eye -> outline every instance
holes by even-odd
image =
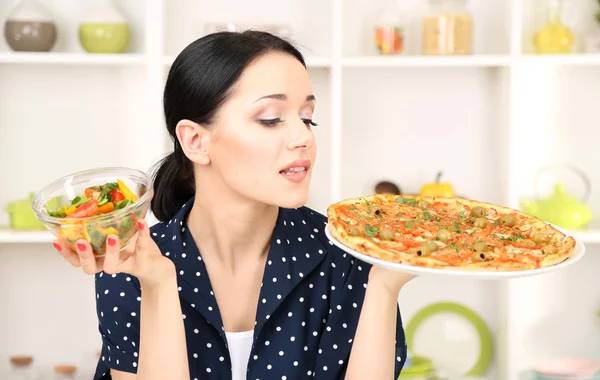
[[[260,123],[266,126],[271,127],[275,126],[283,121],[279,118],[275,118],[273,119],[265,119],[259,120],[259,124]]]
[[[318,126],[317,122],[316,124],[312,119],[302,119],[302,121],[308,126],[306,127],[314,126]]]

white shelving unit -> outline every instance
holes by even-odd
[[[164,129],[161,100],[163,84],[174,56],[188,43],[204,34],[205,22],[285,23],[292,27],[293,37],[306,55],[318,102],[315,131],[320,148],[309,205],[322,213],[331,202],[372,192],[377,180],[395,180],[406,193],[415,192],[440,169],[461,195],[518,208],[520,198],[532,194],[532,179],[539,167],[563,161],[585,170],[593,184],[589,205],[600,214],[600,177],[595,165],[600,159],[596,149],[600,70],[600,55],[582,54],[578,43],[576,54],[565,56],[532,56],[531,35],[545,16],[543,0],[469,0],[475,20],[475,55],[455,57],[427,57],[419,55],[419,22],[428,2],[409,0],[402,2],[409,21],[407,53],[396,57],[377,56],[372,45],[371,25],[382,1],[317,0],[282,2],[273,0],[237,1],[157,0],[121,0],[117,2],[131,22],[134,33],[130,51],[121,55],[90,55],[83,52],[77,42],[77,21],[88,5],[88,0],[39,0],[54,12],[60,25],[59,42],[52,53],[13,53],[0,41],[0,205],[23,198],[56,177],[92,167],[118,165],[146,170],[171,148]],[[589,249],[582,262],[556,274],[498,282],[423,277],[413,281],[399,297],[405,323],[422,307],[443,299],[462,303],[479,313],[491,329],[495,340],[494,360],[486,379],[517,380],[539,359],[563,356],[586,356],[600,361],[600,321],[595,313],[600,306],[600,289],[591,285],[598,275],[600,228],[578,233]],[[100,344],[96,323],[93,279],[70,267],[52,248],[48,232],[19,232],[0,227],[0,370],[10,354],[32,354],[39,365],[47,367],[57,362],[92,363]],[[579,35],[593,28],[594,1],[577,1],[570,19]],[[443,363],[457,368],[471,364],[454,350]],[[0,3],[1,22],[17,0]],[[8,216],[0,213],[0,226],[8,226]]]

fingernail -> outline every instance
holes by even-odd
[[[86,245],[83,243],[77,243],[77,247],[81,252],[82,250],[82,252],[86,250]]]
[[[109,246],[114,246],[116,243],[116,239],[112,237],[108,237],[107,242]]]
[[[60,245],[58,243],[54,242],[53,241],[53,246],[54,246],[56,250],[60,252],[62,249]]]
[[[138,224],[138,228],[139,230],[143,230],[144,226],[142,222],[140,221],[138,221],[137,224]]]

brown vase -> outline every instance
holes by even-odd
[[[21,0],[15,8],[11,11],[6,20],[4,27],[4,35],[8,45],[12,50],[22,52],[48,52],[54,47],[57,37],[57,28],[50,12],[35,0]]]

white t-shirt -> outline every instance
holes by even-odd
[[[252,347],[254,330],[239,332],[226,332],[226,336],[232,364],[232,380],[246,380],[247,367]]]

